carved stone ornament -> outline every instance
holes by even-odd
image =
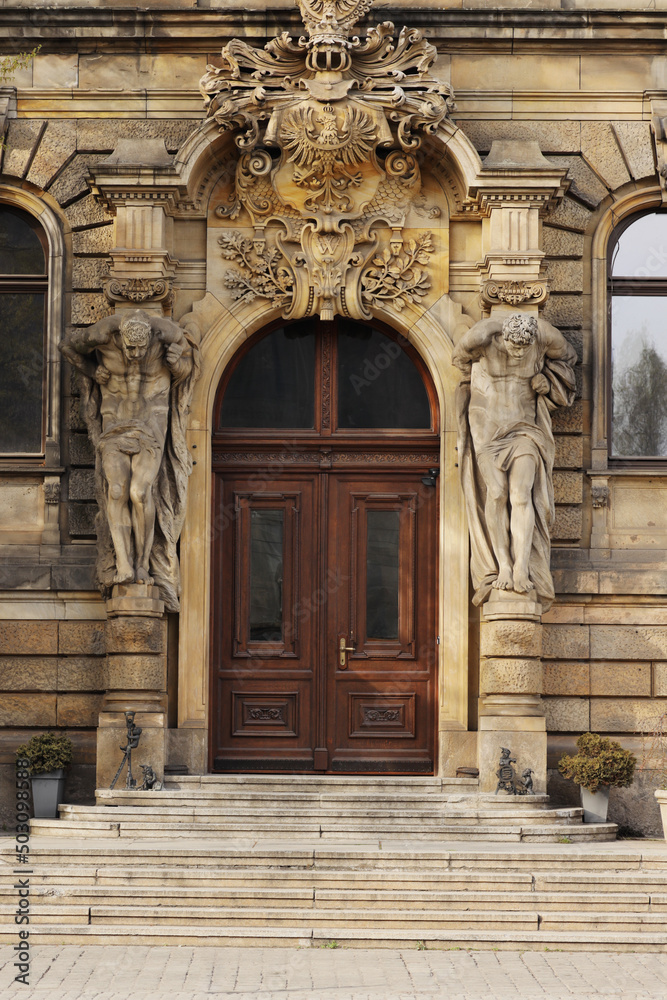
[[[593,508],[604,508],[608,506],[610,493],[609,487],[606,485],[593,485],[591,489],[591,500]]]
[[[223,47],[221,68],[210,66],[199,84],[209,112],[223,131],[234,130],[240,151],[232,196],[215,210],[218,217],[234,221],[247,211],[254,234],[227,229],[219,239],[222,256],[230,263],[223,280],[233,300],[249,303],[258,298],[267,299],[291,319],[317,314],[326,321],[338,314],[369,319],[371,306],[383,303],[399,310],[421,300],[431,286],[427,268],[434,249],[432,235],[404,241],[403,229],[409,208],[422,202],[420,169],[415,155],[424,133],[433,133],[454,108],[451,89],[429,73],[437,52],[417,30],[402,29],[396,41],[390,21],[369,30],[364,41],[349,35],[354,23],[369,10],[372,0],[297,0],[308,35],[294,42],[286,32],[259,50],[238,39]]]
[[[543,305],[550,294],[547,285],[542,282],[510,281],[487,281],[483,287],[482,294],[483,301],[488,305],[496,305],[501,303],[515,306],[527,303],[534,305]]]
[[[57,504],[60,502],[61,492],[61,485],[59,481],[55,482],[48,482],[44,484],[44,499],[46,504]]]
[[[168,308],[171,302],[172,294],[172,279],[150,279],[142,277],[122,279],[111,277],[104,283],[104,291],[107,298],[111,303],[124,302],[130,302],[140,304],[151,300],[162,303],[163,308]]]

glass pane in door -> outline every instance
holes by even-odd
[[[284,510],[263,510],[251,511],[250,542],[250,569],[249,636],[251,641],[265,641],[274,642],[282,640],[283,607],[283,558]]]
[[[367,510],[366,618],[368,639],[399,639],[399,558],[400,512],[389,510]]]

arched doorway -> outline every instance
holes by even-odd
[[[338,318],[333,324],[312,320],[265,329],[242,349],[219,386],[214,413],[212,466],[214,478],[211,628],[211,770],[431,774],[435,758],[437,651],[436,621],[437,505],[439,450],[437,401],[430,380],[418,356],[391,330]]]

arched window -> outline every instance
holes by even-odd
[[[610,244],[608,262],[608,280],[611,340],[610,348],[611,370],[609,427],[610,457],[620,461],[667,460],[667,211],[651,211],[630,218],[617,227]]]
[[[0,336],[2,362],[0,366],[0,455],[40,455],[44,453],[46,380],[45,361],[46,311],[48,284],[48,252],[46,236],[41,226],[30,214],[16,207],[0,203]]]

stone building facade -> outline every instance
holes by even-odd
[[[354,38],[384,19],[395,23],[371,37],[357,89],[309,91],[310,108],[328,107],[317,120],[299,105],[299,79],[337,70],[305,65],[295,40],[305,34],[301,11],[289,0],[235,5],[223,0],[148,0],[140,7],[102,1],[79,6],[8,1],[0,9],[2,54],[37,51],[0,89],[4,141],[0,177],[0,234],[25,230],[26,270],[0,246],[0,294],[7,295],[6,357],[0,466],[0,773],[9,817],[14,747],[37,730],[63,728],[76,743],[69,800],[90,800],[97,781],[107,780],[123,708],[136,707],[147,731],[161,732],[153,762],[204,774],[217,768],[336,769],[455,775],[457,767],[478,767],[488,786],[501,735],[548,786],[557,801],[571,801],[575,790],[553,771],[558,758],[584,730],[609,733],[637,751],[667,705],[667,447],[659,428],[667,350],[655,307],[667,292],[667,214],[663,214],[667,140],[667,6],[640,10],[628,3],[454,4],[363,4]],[[222,622],[240,612],[248,582],[221,539],[243,519],[229,518],[212,482],[235,482],[245,498],[251,476],[264,476],[264,494],[291,497],[297,477],[336,471],[336,464],[382,493],[403,496],[410,471],[421,481],[437,468],[423,539],[407,543],[433,559],[417,597],[427,649],[418,690],[407,674],[386,687],[383,701],[364,703],[373,687],[347,692],[345,748],[336,759],[326,700],[338,698],[319,677],[321,695],[305,694],[296,672],[267,693],[267,679],[243,685],[237,664],[219,690],[216,658],[227,642]],[[80,383],[57,349],[62,338],[111,314],[138,307],[199,331],[202,364],[189,415],[188,443],[193,463],[181,549],[181,606],[130,640],[133,663],[122,683],[111,683],[115,631],[96,581],[94,454],[82,413]],[[511,311],[539,315],[559,329],[578,354],[576,402],[553,413],[555,518],[551,530],[555,603],[538,620],[484,621],[471,601],[467,524],[458,466],[453,347],[478,319]],[[391,345],[407,355],[425,387],[432,422],[399,424],[396,435],[336,445],[334,424],[311,445],[275,426],[251,430],[224,418],[225,394],[260,333],[311,320],[323,347],[350,321],[377,330],[377,353]],[[332,231],[302,221],[325,216],[326,197],[303,192],[309,156],[297,146],[305,135],[322,148],[327,127],[343,147],[357,127],[356,152],[343,171],[329,176],[351,191]],[[654,834],[660,827],[650,770],[612,800],[612,819]],[[311,617],[332,603],[323,582],[337,572],[335,547],[355,547],[348,537],[305,542],[309,519],[326,524],[318,499],[301,522],[305,567],[326,547],[330,561],[310,583]],[[331,670],[347,628],[319,621],[315,673]],[[336,102],[352,100],[357,91],[372,110],[343,118]],[[316,402],[326,413],[327,371],[324,360],[314,381]],[[429,735],[418,753],[408,753],[421,710]],[[271,116],[282,100],[297,110],[271,135]],[[659,424],[650,441],[632,436],[649,412]],[[252,749],[217,753],[222,730]],[[360,377],[371,383],[377,354],[360,356]],[[313,733],[306,750],[300,708],[308,701]],[[373,725],[379,741],[395,740],[385,757],[368,742]],[[262,46],[286,32],[294,41],[265,53]],[[31,296],[31,319],[19,316],[20,295]],[[305,599],[292,579],[295,607]],[[259,655],[248,632],[247,656]]]

